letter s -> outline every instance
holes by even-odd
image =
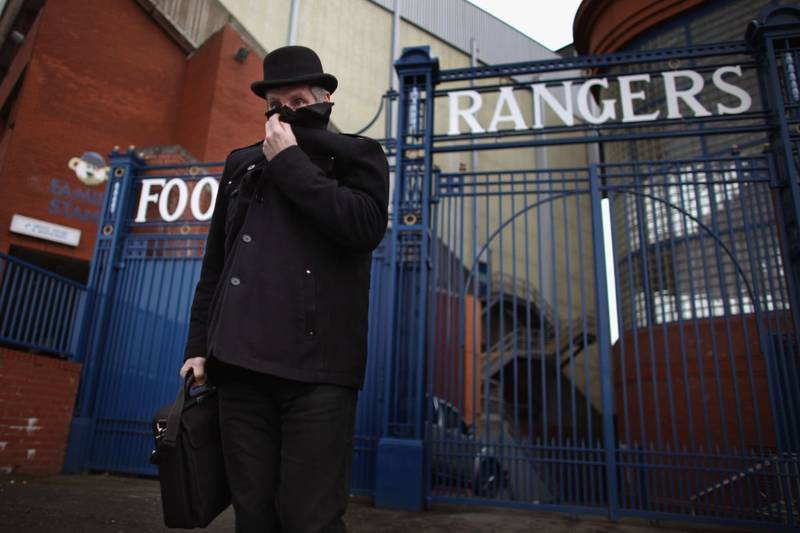
[[[717,103],[717,111],[719,115],[730,114],[738,114],[743,113],[749,110],[752,104],[752,98],[745,90],[737,86],[731,84],[723,80],[723,75],[727,73],[733,73],[740,77],[742,76],[742,70],[740,65],[734,66],[726,66],[718,68],[713,75],[713,83],[718,89],[739,99],[739,106],[731,107],[721,103]]]

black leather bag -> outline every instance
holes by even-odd
[[[150,461],[158,467],[164,520],[166,526],[170,528],[188,528],[205,527],[230,504],[230,496],[221,447],[218,402],[215,388],[209,384],[189,391],[193,378],[189,372],[174,403],[163,407],[156,413],[152,424],[155,446]]]

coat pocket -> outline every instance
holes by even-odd
[[[313,337],[317,334],[316,325],[316,294],[314,274],[311,268],[306,268],[303,274],[303,284],[302,284],[304,319],[304,336],[309,337]]]

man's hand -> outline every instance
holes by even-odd
[[[277,113],[271,116],[265,123],[265,138],[262,144],[262,150],[268,162],[283,150],[291,146],[297,145],[297,141],[289,124],[281,122]]]
[[[206,383],[205,369],[204,371],[206,359],[205,357],[193,357],[186,360],[180,371],[181,378],[185,378],[186,375],[190,368],[193,372],[194,378],[194,385],[200,386]]]

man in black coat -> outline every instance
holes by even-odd
[[[197,383],[203,384],[207,373],[218,389],[223,448],[236,518],[236,532],[344,531],[343,515],[347,504],[357,391],[363,383],[366,359],[371,252],[381,242],[387,225],[388,165],[380,144],[367,138],[333,133],[326,129],[337,79],[323,70],[318,56],[307,47],[289,46],[274,50],[264,58],[264,80],[253,83],[250,88],[268,104],[264,141],[233,151],[226,160],[208,236],[202,268],[191,311],[190,328],[181,375],[192,369]]]

